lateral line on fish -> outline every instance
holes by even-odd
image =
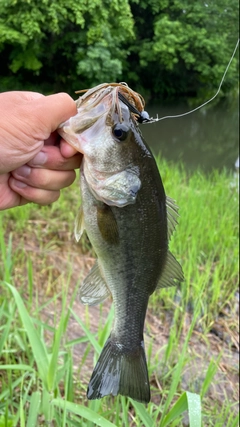
[[[184,113],[176,115],[172,115],[166,116],[160,118],[159,119],[158,114],[156,118],[150,118],[150,119],[143,122],[145,124],[147,124],[157,122],[166,119],[183,117],[184,116],[191,114],[196,111],[200,109],[206,105],[214,100],[218,95],[220,91],[226,75],[233,59],[237,50],[239,43],[239,39],[238,39],[236,44],[232,55],[225,70],[223,75],[219,86],[217,91],[214,96],[199,106],[194,109]]]

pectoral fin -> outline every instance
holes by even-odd
[[[111,295],[110,291],[107,286],[101,274],[97,260],[96,262],[85,279],[84,280],[82,285],[80,289],[80,298],[82,303],[89,305],[94,305],[98,304],[103,301],[109,296]]]
[[[157,289],[166,287],[175,286],[178,282],[182,282],[184,279],[183,271],[181,266],[175,258],[170,251],[168,251],[166,260],[164,268],[157,286]]]
[[[129,204],[134,204],[136,199],[138,191],[141,187],[141,182],[136,172],[129,170],[124,170],[105,179],[93,182],[89,182],[89,179],[87,179],[94,194],[97,199],[102,201],[108,205],[111,206],[123,207]]]
[[[80,207],[76,217],[75,222],[74,232],[75,238],[77,242],[79,241],[85,228],[84,225],[84,220],[83,209],[81,205]]]

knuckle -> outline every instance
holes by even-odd
[[[43,205],[42,206],[51,204],[52,203],[58,200],[58,199],[60,195],[60,191],[58,190],[56,191],[49,191],[36,201],[34,202],[41,205]]]
[[[75,171],[70,171],[68,175],[68,178],[66,182],[68,184],[65,186],[69,186],[70,185],[75,181],[76,175]]]
[[[58,170],[64,170],[67,166],[67,160],[65,158],[61,157],[56,161],[55,168]]]

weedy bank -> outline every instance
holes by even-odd
[[[78,290],[82,279],[94,262],[94,255],[86,237],[78,245],[73,239],[73,222],[80,203],[77,180],[71,188],[63,191],[59,201],[48,207],[29,205],[0,213],[0,277],[1,283],[0,306],[0,426],[62,426],[196,426],[222,426],[233,427],[238,425],[238,314],[237,310],[238,266],[238,197],[231,173],[216,171],[206,177],[199,170],[191,175],[181,166],[170,165],[159,159],[159,167],[167,194],[176,200],[180,208],[179,225],[171,241],[174,253],[184,268],[185,282],[178,288],[167,288],[152,294],[145,327],[145,332],[149,372],[151,381],[152,402],[146,406],[121,396],[88,402],[85,396],[87,386],[93,366],[110,331],[113,315],[110,300],[100,306],[88,308],[79,303]]]

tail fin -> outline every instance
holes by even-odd
[[[150,390],[147,367],[143,340],[139,346],[132,351],[127,350],[123,345],[112,340],[110,336],[105,345],[93,372],[89,384],[87,394],[88,399],[98,399],[110,394],[114,396],[118,394],[130,397],[140,402],[147,403],[150,401]]]

